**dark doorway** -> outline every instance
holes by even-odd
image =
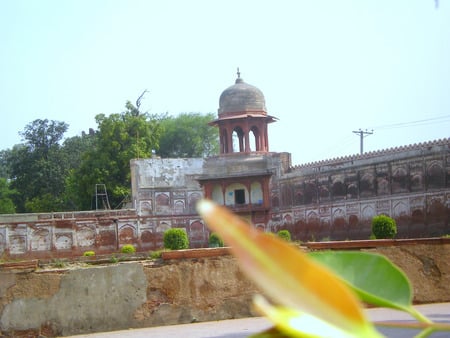
[[[235,204],[245,204],[245,190],[243,189],[238,189],[234,191],[235,197]]]

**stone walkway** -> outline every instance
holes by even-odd
[[[250,318],[199,323],[146,328],[142,329],[135,329],[71,336],[74,338],[105,338],[110,337],[139,338],[149,337],[154,338],[183,337],[181,338],[243,338],[271,327],[271,323],[264,318],[260,317]],[[450,323],[450,303],[439,303],[435,304],[420,305],[416,307],[419,311],[427,316],[433,321],[446,322]],[[367,310],[368,315],[371,320],[375,322],[380,321],[410,321],[411,317],[403,312],[392,310],[377,308]],[[405,329],[378,328],[386,337],[393,338],[408,338],[412,337],[420,331]],[[434,338],[439,338],[450,337],[450,332],[436,332],[429,337]]]

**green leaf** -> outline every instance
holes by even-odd
[[[377,254],[362,252],[351,252],[327,251],[325,252],[315,252],[308,254],[311,258],[329,268],[346,281],[355,291],[363,301],[374,305],[392,308],[407,311],[412,307],[412,288],[406,274],[384,256]]]

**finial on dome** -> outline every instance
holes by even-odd
[[[242,83],[243,81],[240,76],[241,73],[240,72],[239,67],[237,67],[237,78],[235,82],[236,83]]]

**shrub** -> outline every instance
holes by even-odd
[[[385,215],[378,215],[380,216],[375,216],[372,220],[372,234],[378,239],[390,239],[394,238],[397,232],[397,226],[395,220]]]
[[[90,257],[95,256],[95,252],[93,251],[85,251],[83,254],[83,256]]]
[[[162,257],[162,252],[165,250],[155,250],[157,251],[152,251],[149,255],[150,259],[158,259]]]
[[[173,228],[164,232],[163,238],[164,248],[172,250],[176,250],[185,249],[189,248],[189,240],[186,231],[180,228]]]
[[[278,237],[289,242],[290,240],[291,242],[291,235],[289,231],[287,230],[279,230],[276,234]]]
[[[213,232],[213,233],[210,234],[208,242],[209,243],[209,247],[222,247],[224,246],[224,242],[223,241],[219,236],[218,234]]]
[[[131,244],[127,244],[123,245],[121,249],[121,253],[135,253],[136,251],[135,247]]]

